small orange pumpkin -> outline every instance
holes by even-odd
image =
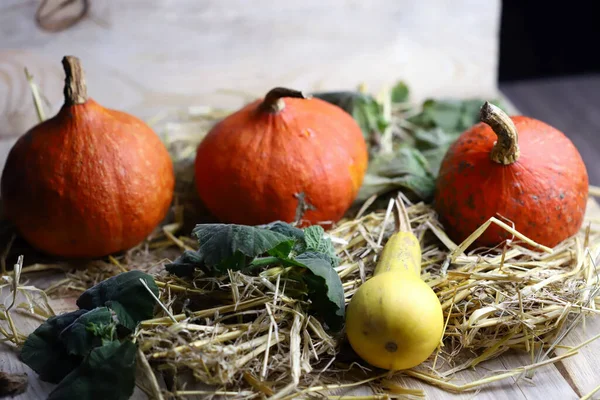
[[[350,207],[361,187],[368,163],[368,150],[360,127],[349,114],[337,106],[317,98],[310,98],[297,91],[284,88],[274,88],[266,96],[247,105],[216,124],[198,146],[195,164],[195,175],[197,190],[200,198],[209,211],[222,222],[255,225],[277,221],[294,222],[299,216],[299,203],[303,198],[305,205],[301,225],[320,223],[333,223],[339,220]]]
[[[65,257],[88,258],[103,256],[128,249],[145,239],[167,214],[173,197],[175,179],[172,162],[167,149],[152,129],[138,118],[120,111],[105,108],[88,97],[83,71],[77,58],[68,56],[62,60],[66,75],[63,106],[55,116],[38,124],[19,138],[10,151],[2,174],[1,191],[5,211],[23,237],[33,246],[49,254]]]
[[[481,109],[481,121],[465,132],[451,145],[442,162],[437,180],[434,205],[450,238],[459,244],[492,216],[514,225],[516,230],[540,244],[552,247],[577,233],[583,222],[588,196],[588,174],[580,153],[564,133],[539,120],[524,116],[510,117],[497,107],[486,102]],[[492,248],[510,238],[512,234],[492,223],[474,244]]]

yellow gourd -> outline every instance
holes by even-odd
[[[419,241],[412,232],[404,231],[398,231],[389,238],[381,253],[380,259],[374,271],[374,275],[376,275],[393,270],[399,270],[411,273],[420,278],[421,266],[421,250]]]
[[[433,290],[420,278],[421,266],[421,248],[418,240],[411,231],[406,212],[399,201],[400,219],[399,230],[387,241],[372,277],[363,284],[352,297],[346,313],[346,334],[353,349],[361,358],[375,367],[391,370],[409,369],[420,364],[430,356],[439,344],[444,331],[444,319],[440,302]]]

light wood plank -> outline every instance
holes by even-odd
[[[519,390],[527,399],[562,400],[578,399],[579,397],[555,365],[550,365],[536,370],[534,375],[530,379],[524,374],[521,376],[510,378],[514,382],[512,387]],[[505,370],[511,370],[532,363],[531,356],[523,352],[512,352],[502,355],[498,360]]]
[[[455,400],[465,400],[475,398],[479,400],[508,400],[519,399],[570,400],[579,398],[553,364],[539,369],[533,380],[526,381],[520,377],[513,377],[459,393],[452,393],[430,385],[411,377],[402,377],[395,380],[403,387],[421,389],[426,393],[427,399],[436,400],[450,399]],[[482,363],[473,370],[467,370],[457,373],[450,382],[460,386],[485,377],[494,375],[526,365],[532,364],[525,353],[510,353]],[[373,393],[370,389],[362,387],[344,391],[344,395],[368,395]]]
[[[582,349],[578,355],[562,361],[560,367],[573,386],[573,387],[579,397],[587,394],[600,385],[600,360],[598,356],[600,353],[600,341],[595,341]],[[600,317],[586,319],[585,326],[575,330],[562,342],[566,346],[576,346],[600,334]],[[567,350],[557,348],[556,354],[564,354]],[[600,394],[597,394],[593,399],[600,399]]]
[[[89,17],[65,31],[50,34],[35,27],[34,16],[40,1],[3,0],[0,4],[0,134],[6,141],[0,144],[0,168],[15,138],[37,122],[22,68],[27,66],[40,84],[50,103],[49,115],[61,105],[63,74],[60,59],[67,53],[81,57],[86,72],[89,94],[101,104],[126,111],[146,119],[167,108],[206,105],[218,107],[239,107],[247,100],[237,92],[249,93],[252,98],[262,96],[272,87],[282,85],[308,91],[348,89],[364,82],[369,90],[376,92],[400,79],[409,82],[415,102],[430,96],[496,96],[496,80],[500,0],[463,0],[451,2],[444,0],[374,0],[366,3],[354,0],[319,1],[235,0],[181,0],[174,2],[166,0],[92,1]],[[49,0],[50,5],[62,0]]]
[[[574,389],[579,396],[585,395],[600,385],[600,360],[598,356],[600,353],[600,340],[595,340],[583,348],[580,353],[561,362],[559,366],[565,377],[572,385]],[[596,316],[591,318],[587,318],[565,338],[562,344],[566,346],[577,346],[587,341],[600,335],[600,318]],[[556,353],[560,355],[565,353],[567,349],[557,349]],[[593,399],[600,398],[600,394],[597,394]]]

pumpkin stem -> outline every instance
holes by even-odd
[[[518,132],[511,118],[498,107],[486,101],[480,110],[480,120],[490,126],[496,134],[498,138],[491,151],[490,158],[496,162],[504,165],[508,165],[516,162],[519,157],[520,153],[518,142]]]
[[[79,58],[72,56],[65,56],[62,60],[63,67],[66,75],[64,88],[65,104],[69,105],[84,104],[88,99],[84,73]]]
[[[285,108],[285,104],[283,100],[284,97],[298,98],[307,99],[311,97],[299,91],[281,87],[276,87],[268,92],[259,107],[261,111],[272,113],[277,113],[281,111]]]

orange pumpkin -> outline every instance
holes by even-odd
[[[63,106],[55,116],[40,123],[21,136],[10,151],[2,174],[1,191],[5,211],[23,237],[33,246],[49,254],[65,257],[89,258],[103,256],[128,249],[145,239],[167,214],[173,197],[175,179],[171,158],[166,148],[152,129],[139,119],[123,112],[105,108],[87,96],[83,71],[77,58],[68,56],[62,60],[66,75]]]
[[[341,219],[354,200],[362,183],[368,163],[368,151],[361,129],[349,114],[337,106],[316,98],[308,98],[300,92],[283,88],[274,88],[262,99],[257,100],[245,106],[216,124],[198,146],[195,165],[195,177],[198,194],[207,209],[221,222],[253,225],[267,223],[277,220],[292,222],[304,211],[301,225],[320,223],[333,223]],[[304,202],[305,208],[297,207]]]
[[[485,102],[481,110],[481,122],[465,132],[451,145],[442,162],[437,180],[434,206],[450,238],[459,244],[491,217],[495,217],[515,227],[517,231],[543,245],[552,247],[577,233],[583,222],[588,196],[588,174],[580,153],[569,139],[559,130],[541,121],[525,116],[509,116],[495,106]],[[474,244],[483,246],[492,247],[513,236],[504,229],[493,223]]]

